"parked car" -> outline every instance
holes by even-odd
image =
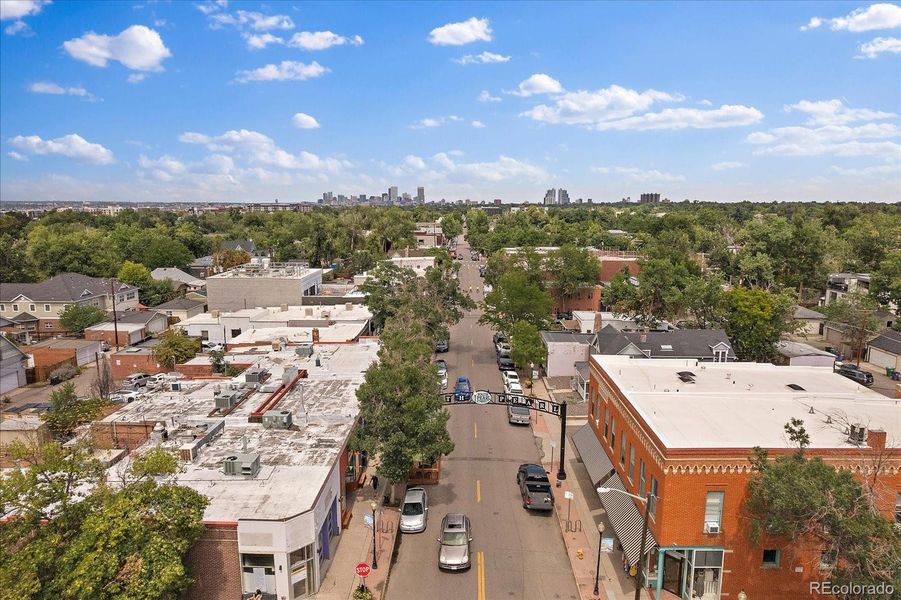
[[[441,353],[448,352],[449,348],[449,340],[439,340],[435,346],[435,353]]]
[[[518,424],[526,425],[530,424],[530,411],[526,406],[515,404],[507,404],[508,422],[511,424]]]
[[[493,343],[496,347],[500,342],[507,342],[507,338],[505,334],[498,332],[493,335]]]
[[[522,384],[521,383],[518,373],[515,371],[503,371],[502,375],[505,386],[508,383],[514,382],[518,384]]]
[[[856,365],[850,364],[843,364],[838,367],[837,372],[841,375],[867,387],[872,386],[874,382],[874,378],[871,372],[859,369]]]
[[[462,376],[457,379],[454,390],[454,396],[468,402],[471,398],[471,386],[470,381],[466,376]]]
[[[480,264],[478,268],[479,270],[479,275],[484,278],[486,270],[486,265],[482,264]]]
[[[109,342],[105,341],[101,341],[101,351],[106,352],[110,350],[111,348]]]
[[[128,388],[136,389],[139,387],[146,387],[152,377],[146,373],[135,373],[126,377],[123,381],[123,387]]]
[[[438,538],[439,548],[438,565],[440,569],[453,570],[462,570],[471,567],[471,555],[470,548],[472,540],[471,524],[469,519],[464,513],[448,513],[442,520],[440,537]]]
[[[517,381],[510,381],[505,383],[504,387],[506,394],[522,396],[523,394],[523,390],[520,383]]]
[[[427,525],[428,503],[427,495],[423,487],[415,487],[407,489],[401,510],[400,525],[400,531],[404,533],[416,533],[424,531]]]
[[[436,364],[442,391],[447,387],[448,381],[448,374],[447,365],[444,360],[437,360]]]
[[[544,468],[536,464],[521,464],[517,473],[517,484],[520,488],[524,508],[534,510],[553,510],[554,504],[550,481]]]
[[[117,403],[128,403],[132,402],[141,396],[140,392],[134,389],[121,389],[114,392],[110,395],[110,401]]]
[[[498,356],[497,361],[498,366],[499,370],[504,371],[511,371],[515,369],[514,361],[510,358],[505,356]]]
[[[509,344],[505,340],[496,344],[496,351],[499,356],[505,357],[509,356],[511,348]]]

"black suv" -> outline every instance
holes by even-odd
[[[857,366],[849,364],[844,364],[839,367],[837,372],[841,375],[867,387],[872,386],[874,382],[874,378],[872,372],[861,370]]]

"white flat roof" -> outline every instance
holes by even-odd
[[[811,448],[850,448],[842,423],[859,423],[870,429],[884,429],[887,435],[887,446],[901,440],[901,400],[887,398],[846,378],[819,367],[795,366],[777,366],[765,363],[715,363],[676,359],[633,359],[623,356],[591,355],[591,361],[606,373],[667,448],[793,448],[783,428],[792,418],[802,419],[809,435]],[[693,373],[694,384],[680,381],[679,372]],[[788,384],[800,386],[801,390],[791,389]]]
[[[117,329],[120,332],[129,332],[138,331],[144,328],[145,324],[133,323],[126,323],[120,322],[116,324],[109,322],[106,322],[87,327],[86,330],[97,331],[113,331]]]
[[[288,344],[294,343],[313,342],[313,329],[319,329],[319,341],[323,343],[334,343],[354,341],[366,330],[367,322],[340,322],[330,325],[316,328],[312,327],[269,327],[255,328],[244,331],[226,343],[230,346],[244,344],[256,344],[276,341],[283,337]]]

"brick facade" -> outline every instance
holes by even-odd
[[[187,554],[186,561],[190,576],[195,580],[183,597],[187,599],[222,600],[234,600],[242,598],[243,591],[241,578],[240,559],[238,548],[237,524],[207,524],[204,532]]]
[[[629,493],[645,496],[650,491],[652,478],[658,481],[657,495],[660,501],[649,525],[659,548],[724,549],[720,598],[735,598],[742,589],[754,600],[808,597],[809,582],[828,580],[828,573],[819,570],[822,547],[805,540],[794,540],[788,545],[785,540],[761,539],[756,546],[750,540],[750,521],[743,509],[751,473],[749,459],[752,449],[669,449],[655,434],[612,381],[592,362],[588,392],[589,422]],[[901,490],[901,451],[894,449],[891,453],[888,471],[882,475],[877,496],[877,506],[887,518],[893,519],[896,494]],[[808,455],[819,455],[835,467],[852,469],[855,473],[879,451],[877,447],[843,450],[808,450]],[[715,534],[703,533],[707,492],[724,492],[720,532]],[[763,549],[779,550],[779,566],[763,566]],[[633,446],[635,450],[634,474],[629,476],[630,450]],[[643,462],[646,470],[644,490],[640,483],[640,467]],[[623,436],[626,440],[625,462],[621,462],[621,447]],[[870,440],[871,445],[878,445],[879,431]],[[783,449],[770,449],[770,455],[788,452]],[[651,564],[657,565],[657,553],[652,553]],[[641,514],[645,505],[635,500]],[[701,419],[698,426],[712,426]],[[605,413],[608,425],[605,436]],[[613,448],[610,441],[615,432]]]
[[[167,370],[157,362],[149,351],[143,351],[139,353],[120,352],[112,354],[110,362],[112,375],[115,381],[119,381],[132,374],[141,372],[151,374],[166,372]]]
[[[116,332],[112,330],[91,330],[89,329],[84,331],[84,339],[99,341],[104,341],[112,347],[116,347]],[[147,337],[144,332],[133,333],[120,329],[118,332],[118,347],[126,347],[130,346],[132,341],[139,341]]]

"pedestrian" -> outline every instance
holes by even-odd
[[[249,600],[262,600],[263,597],[261,589],[257,589],[253,595],[251,596]]]
[[[372,487],[375,493],[378,491],[379,484],[379,480],[378,476],[374,474],[371,479]]]

